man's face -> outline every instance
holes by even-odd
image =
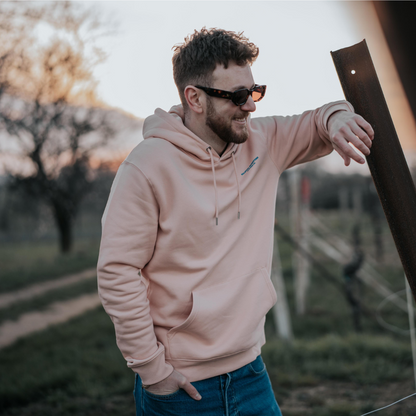
[[[244,105],[240,106],[235,105],[231,100],[207,96],[206,124],[224,143],[244,143],[248,138],[247,119],[250,112],[254,112],[256,107],[251,96]],[[238,89],[245,88],[250,89],[255,85],[250,66],[244,66],[242,67],[230,62],[227,69],[218,64],[213,73],[213,78],[212,87],[232,92]]]

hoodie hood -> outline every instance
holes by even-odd
[[[184,111],[182,105],[175,105],[167,112],[159,108],[155,109],[155,114],[146,118],[143,127],[143,135],[144,139],[153,138],[160,138],[168,141],[188,153],[192,154],[202,161],[211,162],[211,157],[207,149],[209,145],[184,125]],[[226,150],[220,158],[225,159],[231,157],[232,153],[237,151],[239,145],[232,143]],[[212,152],[212,156],[215,161],[219,161],[220,157],[216,152]]]
[[[216,225],[218,225],[219,213],[219,203],[215,165],[221,160],[232,158],[232,163],[238,192],[237,195],[238,205],[237,218],[240,220],[241,193],[238,173],[235,158],[235,154],[238,148],[237,144],[231,142],[231,146],[227,146],[226,150],[221,157],[217,153],[212,150],[211,146],[196,135],[184,125],[184,112],[182,105],[177,105],[172,107],[168,113],[158,107],[153,116],[146,118],[143,128],[143,135],[145,139],[156,137],[166,140],[188,153],[192,154],[202,161],[211,163],[213,184],[215,195],[215,211]]]

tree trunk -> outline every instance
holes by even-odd
[[[72,227],[73,225],[72,216],[69,211],[64,204],[54,201],[53,204],[53,211],[56,223],[58,227],[59,233],[60,249],[61,253],[66,253],[70,252],[72,248],[73,238]]]

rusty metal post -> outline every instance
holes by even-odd
[[[356,113],[360,115],[372,125],[375,133],[370,155],[366,158],[385,214],[408,281],[414,297],[416,301],[416,190],[393,123],[365,40],[357,44],[331,53],[346,99],[353,105]]]

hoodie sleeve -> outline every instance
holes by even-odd
[[[338,111],[348,111],[353,112],[354,110],[351,104],[345,101],[337,101],[323,106],[315,110],[307,111],[300,115],[288,116],[284,117],[280,116],[267,117],[256,119],[260,123],[255,127],[263,130],[263,135],[266,139],[269,154],[280,173],[289,168],[308,161],[311,161],[331,153],[333,147],[329,137],[327,126],[328,119],[334,113]]]
[[[165,361],[165,353],[163,345],[156,340],[147,295],[147,287],[139,272],[152,258],[157,235],[159,208],[150,183],[140,169],[125,160],[121,166],[115,178],[102,221],[102,236],[97,271],[99,295],[104,308],[112,320],[115,327],[117,344],[127,362],[127,365],[140,375],[143,384],[154,384],[168,377],[173,372],[173,367]]]

